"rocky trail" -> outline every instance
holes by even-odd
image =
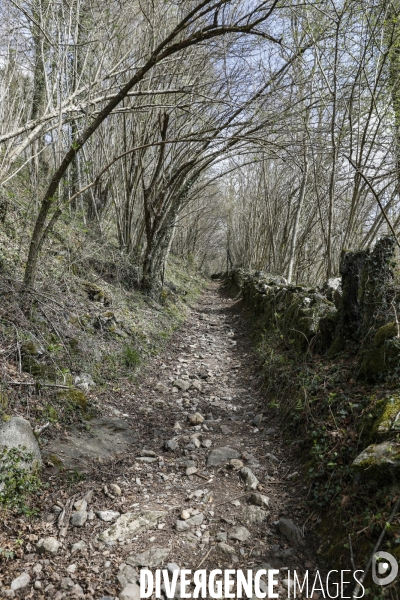
[[[260,379],[255,372],[255,357],[239,301],[228,297],[219,283],[211,283],[191,312],[189,319],[173,336],[164,352],[149,363],[140,376],[140,383],[120,382],[113,398],[104,398],[102,419],[112,419],[130,432],[122,449],[113,460],[93,463],[85,479],[60,488],[59,481],[47,464],[50,485],[40,519],[3,523],[10,532],[22,531],[21,553],[15,560],[3,561],[0,573],[0,598],[71,598],[139,600],[138,576],[140,567],[178,569],[279,569],[279,597],[287,597],[287,570],[318,570],[316,544],[307,530],[309,514],[305,500],[308,492],[292,449],[269,414]],[[108,445],[114,434],[108,430]],[[76,455],[76,469],[81,466]]]

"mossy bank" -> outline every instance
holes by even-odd
[[[380,549],[388,551],[400,559],[400,518],[398,514],[388,521],[400,491],[400,388],[397,375],[400,366],[399,355],[395,353],[399,338],[396,314],[398,303],[397,265],[392,239],[385,238],[372,252],[367,251],[362,259],[355,253],[343,258],[344,268],[334,296],[327,286],[316,288],[289,285],[281,278],[263,273],[237,271],[229,275],[228,283],[233,293],[240,293],[253,325],[253,334],[263,374],[265,405],[278,417],[290,445],[302,456],[309,485],[307,500],[310,504],[311,515],[308,524],[321,536],[320,552],[330,568],[352,569],[352,554],[357,567],[363,570],[383,529],[385,535]],[[371,597],[380,598],[384,592],[390,597],[390,589],[374,589],[370,577],[365,581]]]

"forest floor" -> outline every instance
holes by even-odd
[[[135,582],[139,566],[161,567],[194,569],[279,569],[279,597],[288,597],[287,569],[312,573],[319,568],[316,540],[308,529],[309,508],[307,502],[308,487],[293,449],[266,408],[267,404],[247,323],[243,315],[240,300],[229,297],[220,282],[212,282],[191,310],[188,320],[173,335],[166,349],[144,367],[138,382],[122,381],[120,393],[110,400],[137,434],[136,444],[111,464],[96,466],[80,481],[57,477],[48,465],[44,472],[49,484],[40,518],[10,517],[4,524],[8,534],[21,540],[21,551],[13,560],[3,561],[0,567],[0,597],[60,599],[81,597],[91,599],[138,598]],[[124,539],[124,530],[119,527],[118,515],[107,515],[113,522],[104,522],[97,511],[113,511],[122,514],[147,511],[153,521],[147,530],[144,521]],[[65,537],[60,537],[57,522],[59,509],[70,505],[72,497],[74,502],[84,499],[82,526],[69,525]],[[56,537],[61,544],[56,551],[39,554],[36,548],[38,539]],[[22,588],[12,591],[9,586],[21,575]],[[258,479],[257,489],[251,489],[246,483],[251,485],[251,473]],[[190,425],[190,415],[197,415],[198,425]],[[110,527],[109,535],[102,540],[98,536]],[[300,530],[294,528],[284,520],[291,519]]]

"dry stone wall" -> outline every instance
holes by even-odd
[[[341,351],[356,353],[359,357],[359,376],[369,380],[400,373],[400,333],[398,315],[400,311],[400,292],[396,243],[393,237],[387,236],[380,239],[372,250],[343,253],[339,278],[332,279],[320,288],[313,288],[291,285],[282,277],[260,272],[250,272],[239,269],[230,274],[230,280],[241,292],[245,303],[257,317],[259,327],[282,335],[301,352],[328,353],[333,357]]]

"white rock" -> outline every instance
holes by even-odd
[[[73,545],[71,551],[71,555],[86,548],[87,546],[85,542],[86,541],[81,540],[80,541],[74,544]]]
[[[140,600],[140,588],[138,584],[136,583],[128,583],[123,589],[118,596],[119,600]]]
[[[37,546],[36,545],[38,553],[43,553],[56,554],[61,545],[60,543],[56,538],[52,537],[48,537],[43,539],[43,538],[38,541]]]
[[[121,496],[122,492],[121,489],[118,484],[112,483],[110,486],[110,488],[111,492],[117,496]]]
[[[12,580],[10,588],[14,591],[25,588],[29,585],[31,579],[28,573],[23,573],[16,578]]]

